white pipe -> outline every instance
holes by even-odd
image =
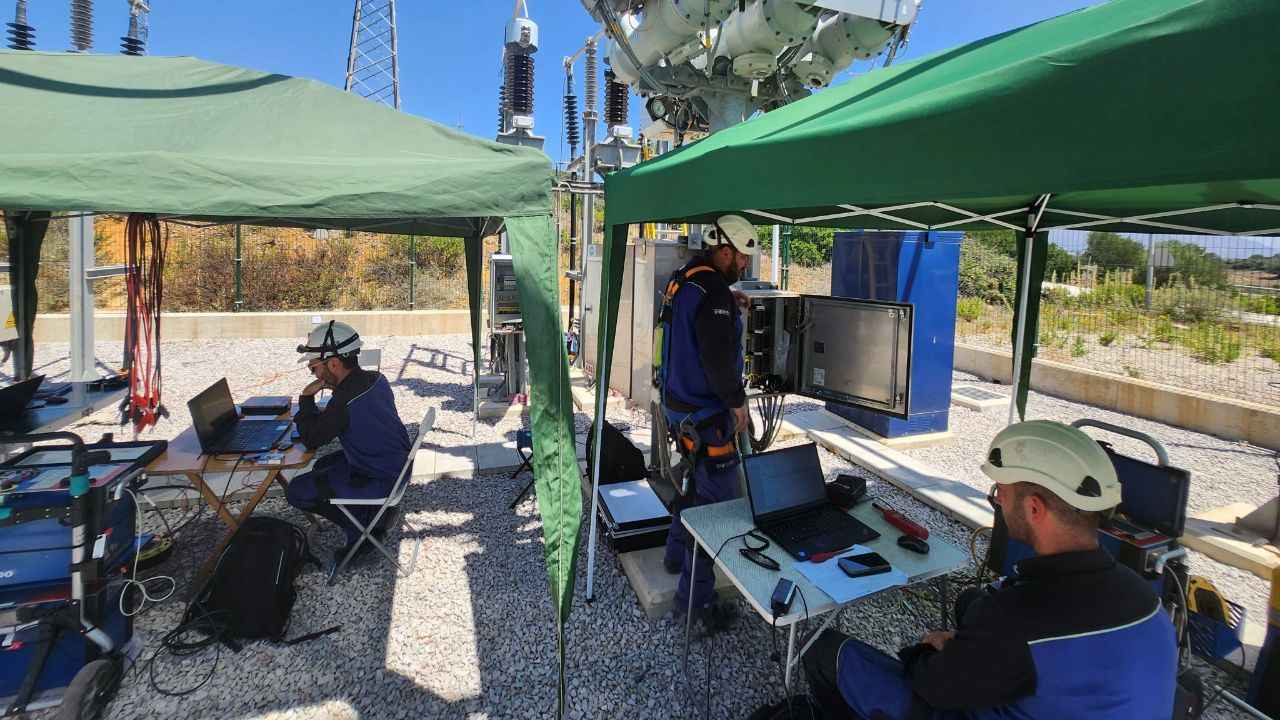
[[[781,276],[780,267],[780,225],[774,224],[772,234],[771,265],[771,280],[775,287],[779,285]]]

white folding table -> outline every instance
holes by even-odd
[[[790,689],[793,670],[821,632],[837,618],[840,610],[863,598],[840,604],[810,582],[798,569],[798,562],[774,543],[764,552],[779,563],[780,571],[769,570],[743,557],[737,550],[744,545],[741,540],[725,541],[755,528],[748,500],[742,498],[724,502],[684,509],[680,519],[697,544],[703,548],[756,612],[771,625],[788,628],[787,657],[785,668],[785,686]],[[904,571],[911,585],[942,577],[941,627],[947,626],[946,575],[967,565],[968,559],[961,550],[933,534],[928,541],[931,549],[928,554],[915,553],[897,546],[897,538],[903,533],[887,523],[868,501],[862,501],[849,513],[880,533],[880,537],[863,545],[885,558],[895,569]],[[774,618],[769,606],[773,591],[780,577],[796,582],[799,592],[788,614]],[[800,650],[795,652],[796,624],[807,617],[811,619],[826,614],[825,619]],[[686,626],[684,661],[686,678],[692,616],[691,597]],[[694,570],[699,559],[694,552]]]

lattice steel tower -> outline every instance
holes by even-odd
[[[398,76],[396,16],[395,0],[355,0],[351,40],[345,84],[345,90],[356,93],[364,97],[400,108],[400,97]]]

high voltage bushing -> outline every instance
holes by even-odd
[[[594,41],[588,41],[585,52],[584,61],[584,112],[595,112],[598,106],[598,66],[596,45]]]
[[[505,84],[499,86],[498,121],[498,134],[500,135],[507,132],[506,121],[508,106],[508,101]]]
[[[509,53],[507,57],[505,80],[504,84],[508,97],[509,106],[513,114],[525,116],[533,114],[534,86],[534,58],[530,55],[519,53]]]
[[[623,83],[618,82],[614,73],[610,70],[605,72],[605,99],[604,116],[607,126],[612,127],[627,124],[629,115],[629,100],[628,87]]]
[[[14,21],[7,24],[9,40],[9,48],[15,50],[34,50],[35,28],[28,24],[27,15],[27,0],[17,0],[15,8]]]
[[[564,109],[566,138],[571,150],[571,156],[576,156],[581,140],[578,111],[577,96],[570,91],[564,97]]]
[[[93,45],[93,13],[92,0],[71,0],[70,18],[71,26],[71,40],[74,51],[83,52],[88,51]]]
[[[133,56],[140,56],[145,54],[145,42],[139,38],[139,28],[138,17],[136,13],[131,13],[130,18],[128,34],[121,38],[121,42],[122,54]]]

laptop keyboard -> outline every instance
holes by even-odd
[[[867,542],[876,536],[875,532],[860,521],[832,508],[826,508],[805,517],[789,521],[781,527],[771,528],[771,533],[777,535],[779,542],[789,545],[806,543],[813,540],[826,537],[846,539],[851,543]]]
[[[287,428],[287,423],[262,421],[242,421],[237,424],[233,435],[227,439],[223,447],[222,452],[244,452],[269,449]]]

